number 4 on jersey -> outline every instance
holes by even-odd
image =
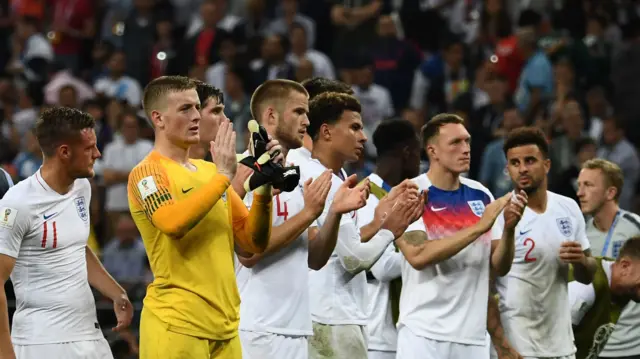
[[[279,194],[275,196],[276,200],[276,215],[283,218],[285,222],[288,218],[288,211],[287,202],[282,203],[280,199],[280,195]]]

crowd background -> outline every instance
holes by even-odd
[[[335,78],[351,84],[362,105],[365,128],[370,135],[381,121],[402,117],[415,125],[416,131],[436,112],[454,112],[464,117],[472,137],[472,167],[467,176],[479,180],[498,197],[511,189],[502,148],[503,134],[519,126],[534,125],[543,128],[551,144],[550,190],[576,199],[576,180],[581,163],[596,156],[616,162],[623,169],[625,184],[620,201],[621,209],[636,210],[640,207],[639,187],[640,100],[640,0],[621,0],[249,0],[0,0],[0,163],[18,182],[38,170],[43,158],[31,129],[41,111],[49,106],[67,106],[85,110],[97,119],[98,146],[103,155],[96,165],[91,213],[93,231],[89,243],[100,256],[109,272],[127,288],[138,313],[130,332],[116,335],[109,331],[114,321],[111,304],[96,295],[100,322],[117,358],[137,357],[137,323],[147,283],[152,279],[139,233],[128,214],[126,183],[129,171],[152,149],[153,132],[140,107],[143,88],[151,79],[163,75],[185,74],[223,89],[226,113],[239,134],[238,151],[246,149],[246,125],[250,117],[249,102],[252,91],[266,79],[285,78],[299,81],[316,76]],[[370,146],[362,161],[349,170],[365,177],[374,169],[375,150]],[[11,284],[5,286],[11,299]]]

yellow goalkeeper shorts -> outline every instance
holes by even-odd
[[[219,341],[195,337],[167,330],[167,325],[148,310],[143,309],[141,317],[140,330],[140,346],[139,359],[242,359],[242,353],[240,340],[238,336],[228,340]]]

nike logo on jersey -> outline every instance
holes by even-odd
[[[446,209],[446,207],[438,208],[434,208],[436,207],[431,206],[431,210],[434,212],[438,212]]]
[[[45,220],[47,220],[57,214],[57,212],[49,215],[43,214],[44,221]]]
[[[530,228],[529,230],[523,231],[521,229],[520,234],[520,235],[524,235],[530,232],[531,230]]]
[[[194,188],[193,187],[186,189],[187,190],[183,189],[182,188],[182,193],[185,194],[192,190]]]

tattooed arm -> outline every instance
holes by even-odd
[[[488,301],[487,324],[487,330],[490,335],[492,343],[497,353],[499,359],[524,359],[510,344],[504,333],[504,329],[501,322],[500,314],[495,289],[495,274],[492,272],[489,286],[490,286]]]
[[[487,230],[479,226],[472,226],[457,232],[452,236],[440,239],[428,240],[426,232],[419,231],[407,232],[396,241],[398,246],[407,260],[415,269],[420,270],[430,265],[436,264],[452,257],[474,241]]]

